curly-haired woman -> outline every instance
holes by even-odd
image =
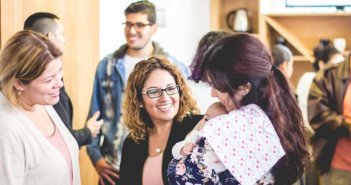
[[[190,91],[177,67],[169,62],[165,59],[156,57],[152,57],[138,63],[129,77],[125,93],[124,106],[124,123],[131,132],[124,142],[122,152],[122,157],[120,171],[120,183],[128,185],[133,184],[168,184],[167,175],[166,173],[168,164],[172,158],[171,150],[174,144],[184,139],[185,137],[202,118],[198,113],[196,102],[191,96]]]

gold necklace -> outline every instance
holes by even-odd
[[[155,150],[156,153],[159,154],[163,151],[162,150],[160,147],[157,147]]]
[[[164,144],[163,142],[161,145],[157,146],[156,147],[154,150],[155,153],[157,154],[161,154],[164,150],[162,148]]]
[[[151,136],[151,138],[149,142],[151,142],[148,144],[153,143],[153,146],[148,145],[150,146],[148,147],[153,147],[151,148],[150,148],[151,150],[152,151],[156,153],[158,155],[162,153],[166,147],[168,141],[169,133],[168,134],[167,132],[166,137],[167,138],[159,139],[158,138],[154,136],[156,135]],[[157,142],[157,140],[161,140],[163,142]],[[154,148],[153,150],[152,148]]]

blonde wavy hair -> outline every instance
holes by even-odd
[[[197,108],[195,99],[191,95],[190,90],[180,72],[175,65],[171,64],[167,59],[154,56],[146,60],[141,61],[137,63],[134,69],[130,75],[127,84],[123,104],[123,122],[130,131],[130,137],[137,142],[144,139],[148,135],[149,135],[153,127],[152,122],[148,114],[145,109],[139,106],[142,99],[141,91],[146,81],[154,70],[159,69],[168,71],[174,78],[177,85],[179,85],[179,109],[177,114],[174,119],[179,122],[182,121],[185,116],[189,114],[199,114],[199,109]]]

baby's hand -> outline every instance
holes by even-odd
[[[182,148],[180,152],[181,155],[186,156],[190,154],[191,154],[193,149],[196,145],[192,143],[186,143]]]

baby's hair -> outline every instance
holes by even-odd
[[[205,115],[207,118],[208,119],[212,119],[212,118],[220,115],[227,114],[228,112],[223,104],[219,102],[215,102],[211,104],[207,109]],[[209,111],[211,111],[211,114],[209,114]]]

